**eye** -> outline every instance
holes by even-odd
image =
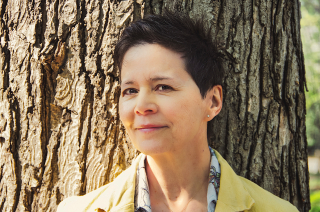
[[[131,95],[135,93],[138,93],[137,89],[132,88],[128,88],[126,89],[122,92],[122,96],[129,95]]]
[[[174,89],[170,86],[166,85],[158,85],[155,90],[163,91],[167,91],[172,90]]]

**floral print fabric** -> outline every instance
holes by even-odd
[[[136,177],[135,194],[134,200],[135,208],[135,212],[151,212],[151,206],[150,202],[149,189],[148,182],[146,174],[145,164],[146,156],[144,159],[140,160],[139,165],[137,171]]]
[[[145,158],[140,161],[137,171],[136,179],[135,196],[134,200],[135,204],[135,212],[152,212],[151,208],[148,183],[145,166]],[[208,190],[207,194],[208,212],[214,212],[215,210],[220,184],[220,166],[216,156],[212,148],[209,147],[211,155],[209,178]]]

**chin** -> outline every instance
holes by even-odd
[[[133,142],[133,144],[135,147],[137,149],[142,153],[146,155],[150,155],[150,156],[159,154],[164,153],[170,152],[171,148],[170,149],[170,145],[168,145],[168,143],[163,142],[159,141],[149,140],[150,141],[137,142]]]

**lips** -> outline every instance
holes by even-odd
[[[141,125],[135,128],[137,130],[141,132],[150,132],[159,130],[167,127],[168,126],[160,125],[146,124],[148,125]]]

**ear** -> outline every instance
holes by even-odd
[[[216,115],[218,115],[222,108],[223,96],[222,86],[220,85],[215,85],[217,86],[213,86],[213,88],[207,92],[206,98],[208,98],[208,105],[207,110],[208,108],[208,114],[206,115],[209,115],[208,120],[209,121],[213,119]]]

